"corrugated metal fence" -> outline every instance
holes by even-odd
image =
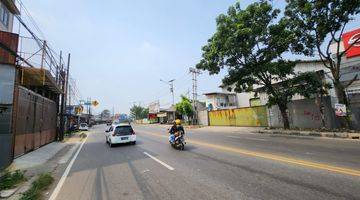
[[[14,152],[15,157],[19,156],[25,153],[38,148],[41,146],[51,142],[56,139],[56,131],[57,111],[55,102],[33,92],[23,87],[20,86],[15,89],[16,94],[14,108],[14,119],[15,123],[14,130],[15,137]]]
[[[246,126],[251,127],[249,126],[255,127],[268,126],[268,121],[267,110],[266,106],[259,106],[255,107],[251,107],[234,109],[221,110],[211,111],[209,113],[209,121],[211,126]]]

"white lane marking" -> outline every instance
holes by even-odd
[[[265,139],[255,138],[250,138],[246,137],[245,139],[259,141],[269,141]]]
[[[240,139],[242,137],[236,136],[226,136],[230,138]]]
[[[151,155],[146,152],[143,152],[143,153],[152,159],[159,163],[165,167],[170,170],[174,170],[174,168],[163,162],[155,157]]]
[[[245,137],[233,136],[226,136],[230,138],[243,139],[251,140],[262,141],[268,141],[266,139],[254,138]]]
[[[75,155],[73,157],[66,169],[57,185],[49,199],[50,200],[55,200],[57,198],[58,194],[60,191],[70,171],[70,170],[74,163],[77,157],[86,141],[88,137],[87,136],[81,144]]]

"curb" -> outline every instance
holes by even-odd
[[[302,136],[321,137],[333,138],[348,139],[360,139],[360,133],[355,133],[331,132],[324,132],[304,131],[293,131],[275,130],[260,130],[253,133],[268,134],[274,134],[285,135]]]

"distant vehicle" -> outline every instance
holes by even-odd
[[[112,125],[112,121],[107,121],[106,124],[107,126],[111,126]]]
[[[88,131],[89,128],[87,123],[81,123],[79,127],[79,130],[82,131]]]
[[[133,129],[130,124],[116,124],[118,125],[113,125],[107,130],[105,132],[106,141],[109,145],[111,148],[115,144],[127,143],[136,144],[136,135]]]
[[[123,121],[119,120],[114,120],[112,123],[112,125],[126,124],[128,125],[131,123],[127,120]]]
[[[112,125],[119,125],[120,123],[120,121],[118,120],[114,120],[113,122],[112,120]]]

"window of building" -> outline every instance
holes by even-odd
[[[0,20],[2,24],[6,27],[10,26],[9,25],[10,12],[9,11],[2,3],[0,6]]]

